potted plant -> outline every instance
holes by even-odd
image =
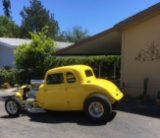
[[[131,98],[129,95],[124,95],[123,101],[126,103],[130,103],[129,102]]]
[[[158,91],[156,100],[156,104],[159,105],[160,105],[160,91]]]
[[[147,102],[149,97],[148,97],[147,93],[148,83],[148,78],[144,78],[144,83],[143,92],[137,99],[137,103],[141,103],[139,104],[143,103],[146,103]]]

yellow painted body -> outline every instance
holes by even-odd
[[[23,104],[25,104],[25,100],[23,98],[24,92],[24,88],[28,87],[28,85],[24,85],[20,87],[19,91],[15,93],[15,97],[19,98]],[[26,94],[26,96],[27,96],[27,95]]]
[[[84,65],[75,65],[71,66],[67,66],[55,68],[50,70],[46,72],[44,80],[44,83],[40,85],[39,89],[36,93],[36,98],[38,106],[44,109],[51,110],[65,111],[70,110],[83,110],[84,103],[87,98],[88,97],[94,94],[100,94],[106,96],[112,104],[122,99],[123,95],[123,94],[118,88],[118,87],[108,80],[100,79],[95,78],[95,76],[92,69],[88,66]],[[54,84],[49,84],[48,80],[46,80],[50,77],[47,77],[55,74],[61,74],[63,78],[63,82]],[[73,74],[75,78],[74,82],[70,83],[67,80],[67,72],[69,72]],[[70,79],[73,75],[69,75]]]

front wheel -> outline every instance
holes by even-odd
[[[112,109],[111,106],[110,102],[105,96],[97,94],[98,95],[93,95],[89,97],[86,101],[84,105],[84,111],[87,117],[92,120],[97,122],[106,121],[107,121],[107,120],[110,115]]]
[[[10,98],[5,101],[5,109],[7,113],[11,116],[19,116],[19,115],[22,111],[23,106],[21,102],[18,98],[14,97]]]

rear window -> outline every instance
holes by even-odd
[[[85,73],[87,77],[93,76],[93,74],[91,70],[85,70]]]

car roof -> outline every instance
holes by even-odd
[[[56,71],[60,71],[69,70],[73,70],[78,71],[83,70],[90,69],[92,68],[87,65],[68,65],[70,66],[66,66],[58,67],[54,68],[47,71],[49,73]]]

